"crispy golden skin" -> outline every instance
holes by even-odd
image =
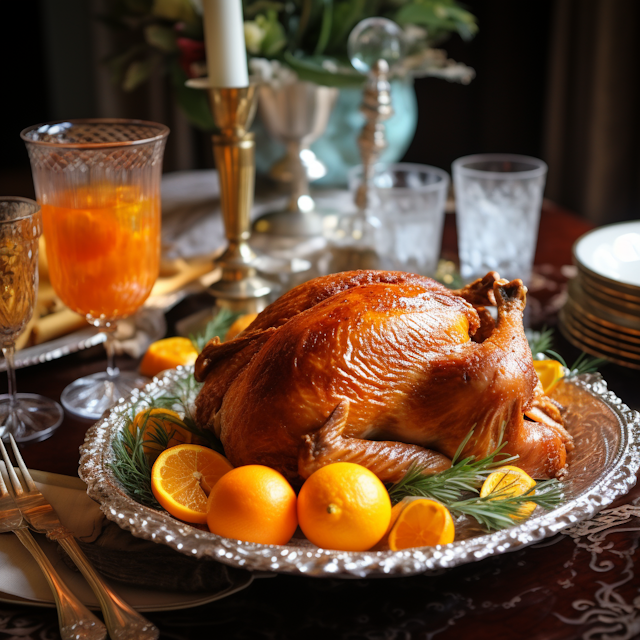
[[[553,477],[565,466],[566,446],[572,440],[563,428],[557,408],[541,393],[522,323],[527,290],[518,279],[508,284],[493,273],[455,293],[429,278],[397,272],[357,271],[317,278],[292,290],[262,312],[246,331],[228,343],[209,342],[196,362],[196,378],[205,383],[196,401],[196,419],[201,426],[216,430],[233,465],[265,464],[279,470],[296,485],[322,465],[340,460],[357,462],[371,469],[383,482],[397,481],[415,461],[433,473],[448,467],[457,447],[475,424],[474,434],[463,453],[483,456],[495,448],[504,430],[508,453],[520,454],[520,466],[536,477]],[[483,307],[494,304],[499,308],[497,325]],[[522,418],[526,411],[533,420]]]

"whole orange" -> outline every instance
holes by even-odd
[[[209,497],[207,523],[211,532],[224,537],[250,542],[265,544],[283,545],[288,542],[297,528],[296,495],[288,481],[278,472],[268,467],[260,465],[247,465],[233,469],[222,477],[213,488]]]
[[[320,548],[349,551],[362,551],[370,549],[383,537],[389,525],[391,516],[391,502],[387,491],[381,481],[369,470],[359,464],[339,462],[321,468],[313,473],[305,482],[298,496],[298,518],[301,529],[310,541]]]

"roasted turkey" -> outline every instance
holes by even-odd
[[[265,309],[244,332],[229,342],[210,341],[196,361],[195,377],[204,384],[196,400],[196,420],[201,427],[215,430],[232,465],[263,464],[275,468],[297,486],[317,468],[336,461],[353,461],[370,469],[384,482],[398,481],[414,462],[430,473],[446,469],[460,444],[473,427],[473,434],[463,453],[483,457],[505,439],[507,453],[520,455],[519,466],[536,478],[554,477],[564,468],[572,437],[565,431],[559,409],[544,394],[532,364],[532,357],[522,325],[527,290],[519,279],[507,283],[494,272],[458,291],[451,291],[430,278],[399,272],[353,270],[315,279],[293,289]],[[497,305],[497,323],[485,307]]]

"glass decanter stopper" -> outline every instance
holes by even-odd
[[[355,210],[340,216],[335,226],[326,233],[330,248],[329,273],[355,269],[394,269],[397,265],[393,255],[391,238],[385,232],[383,221],[379,214],[380,208],[375,189],[375,166],[386,145],[384,121],[393,115],[389,79],[390,69],[402,59],[404,47],[403,33],[399,26],[388,19],[375,17],[362,20],[352,31],[348,40],[348,52],[352,64],[359,72],[368,74],[360,110],[366,118],[358,142],[363,165],[350,171],[350,187],[356,185]]]

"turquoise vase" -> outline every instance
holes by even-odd
[[[355,88],[340,89],[339,96],[324,134],[311,145],[311,149],[327,168],[327,175],[312,184],[327,186],[347,186],[347,170],[361,163],[357,139],[364,123],[364,117],[359,110],[362,99],[362,90]],[[412,80],[396,80],[391,83],[392,103],[395,114],[385,122],[387,146],[381,157],[382,162],[391,163],[396,162],[402,158],[414,137],[417,124],[418,111],[416,98]],[[269,137],[261,123],[256,122],[253,129],[256,135],[256,168],[259,173],[267,174],[270,166],[284,155],[285,150],[283,145]]]

